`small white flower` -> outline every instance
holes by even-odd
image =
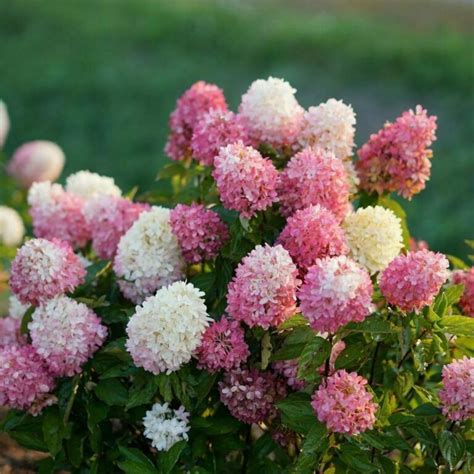
[[[4,206],[0,206],[0,244],[13,247],[19,245],[23,239],[25,230],[21,217],[14,209]]]
[[[9,298],[9,308],[8,315],[13,318],[19,320],[21,320],[26,312],[30,306],[29,304],[22,304],[14,294],[11,294]]]
[[[115,183],[113,178],[104,176],[85,170],[83,170],[70,175],[66,180],[66,191],[88,200],[99,195],[108,195],[120,197],[122,193],[119,187]]]

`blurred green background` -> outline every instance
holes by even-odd
[[[387,120],[392,120],[404,110],[420,103],[439,118],[438,140],[434,146],[433,174],[427,189],[406,206],[413,236],[427,240],[433,249],[466,255],[463,238],[473,237],[474,208],[473,115],[473,67],[472,6],[469,2],[452,0],[306,1],[227,1],[93,0],[45,1],[5,0],[0,3],[0,96],[8,105],[13,127],[6,148],[9,153],[25,140],[48,139],[57,142],[65,151],[67,158],[66,174],[81,169],[88,169],[115,177],[119,185],[127,190],[137,183],[143,191],[153,187],[156,172],[165,161],[163,152],[167,131],[167,118],[178,96],[194,82],[200,79],[216,83],[223,88],[233,109],[238,105],[240,96],[254,79],[271,75],[287,79],[298,91],[298,98],[303,106],[315,105],[333,96],[353,105],[358,119],[357,142],[359,146]]]

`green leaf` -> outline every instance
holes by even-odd
[[[156,382],[153,376],[145,373],[141,373],[136,376],[132,385],[129,392],[128,400],[124,409],[128,410],[137,406],[148,404],[151,402],[154,396],[158,389]]]
[[[347,345],[345,349],[340,353],[335,362],[335,367],[337,370],[341,369],[356,368],[360,366],[368,357],[367,348],[367,344],[362,342],[356,342]]]
[[[282,347],[273,354],[272,360],[289,360],[297,358],[301,355],[307,343],[311,341],[315,336],[314,332],[309,327],[305,326],[306,327],[295,327],[292,331],[285,339]]]
[[[186,446],[186,441],[182,440],[172,446],[169,450],[164,452],[159,455],[158,460],[161,471],[164,474],[169,474],[178,461],[180,456],[182,452]]]
[[[278,326],[278,330],[283,330],[290,329],[302,326],[308,326],[308,321],[300,314],[296,314],[286,320]]]
[[[216,415],[204,418],[205,417],[193,417],[191,420],[191,428],[202,431],[209,435],[219,435],[233,433],[239,430],[243,426],[239,421],[227,414],[216,414]]]
[[[459,434],[455,434],[446,430],[441,432],[438,439],[440,450],[445,460],[448,462],[452,469],[454,468],[464,455],[466,447],[465,442]]]
[[[447,288],[444,292],[445,295],[449,306],[458,303],[463,294],[464,290],[464,284],[457,284],[459,285],[454,285]]]
[[[373,318],[370,317],[359,323],[350,323],[346,325],[346,329],[356,332],[366,332],[374,334],[394,334],[399,329],[390,322],[385,320]]]
[[[101,422],[106,419],[109,411],[109,406],[106,404],[96,399],[93,395],[88,402],[86,406],[88,417],[88,427],[91,432],[95,426]]]
[[[43,415],[42,430],[44,439],[50,453],[54,457],[60,452],[62,445],[62,440],[65,433],[65,429],[62,418],[57,407],[52,407],[44,411]]]
[[[201,273],[191,278],[190,281],[193,285],[203,291],[208,296],[215,288],[216,273],[212,272],[208,272],[206,273]]]
[[[396,201],[387,196],[380,196],[377,203],[385,208],[389,209],[400,219],[401,223],[403,241],[405,249],[408,249],[410,244],[410,235],[407,224],[407,219],[406,213],[401,205]]]
[[[322,366],[327,358],[330,356],[331,346],[327,340],[316,336],[311,341],[306,344],[299,360],[299,366],[297,376],[300,379],[309,380],[313,380],[317,374],[318,368]]]
[[[470,267],[461,259],[455,256],[447,254],[445,254],[452,266],[456,269],[466,270]]]
[[[279,401],[276,405],[280,412],[283,424],[296,432],[305,434],[312,428],[317,421],[316,417],[310,403],[310,396],[304,393],[293,393],[283,400]]]
[[[146,456],[139,450],[135,448],[128,448],[123,446],[119,446],[119,450],[123,461],[119,462],[118,463],[119,468],[123,471],[128,474],[157,474],[158,472],[151,460]]]
[[[83,461],[84,453],[84,445],[85,435],[75,431],[66,443],[66,450],[68,458],[71,463],[74,467],[79,467]]]
[[[127,404],[128,400],[128,393],[126,387],[117,379],[107,379],[99,382],[99,383],[95,388],[95,393],[98,398],[109,405],[114,405],[123,406]]]
[[[349,467],[355,471],[364,473],[371,472],[375,472],[378,470],[376,466],[371,463],[365,451],[361,449],[353,444],[348,443],[344,443],[340,445],[339,456],[344,463]]]
[[[458,336],[474,336],[474,318],[458,315],[457,315],[443,317],[440,321],[440,324],[446,332]]]
[[[35,307],[34,306],[30,306],[22,317],[20,330],[22,335],[28,334],[28,326],[32,319],[33,312],[35,311]]]
[[[158,385],[159,391],[165,402],[169,402],[173,399],[173,394],[170,377],[166,374],[160,374],[156,376],[156,382]]]
[[[302,445],[300,453],[295,463],[292,467],[291,472],[297,474],[314,473],[317,465],[319,465],[320,457],[318,454],[324,446],[327,448],[328,444],[325,426],[317,420],[313,420],[313,425],[310,429]]]

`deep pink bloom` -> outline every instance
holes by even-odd
[[[206,113],[213,109],[227,111],[227,104],[222,90],[215,85],[199,81],[194,84],[178,99],[175,110],[172,113],[169,120],[170,132],[167,143],[165,147],[165,153],[174,160],[180,160],[191,156],[191,142],[193,131],[201,117]]]
[[[463,359],[455,360],[449,364],[444,366],[442,372],[442,376],[443,388],[439,391],[439,395],[442,405],[443,414],[451,420],[455,421],[462,420],[467,420],[474,417],[474,358],[469,358],[465,356]]]
[[[316,260],[315,264],[309,268],[303,284],[298,293],[298,297],[300,301],[300,310],[315,331],[333,333],[339,328],[352,321],[360,322],[373,311],[372,298],[373,288],[370,276],[367,271],[353,260],[345,256],[337,256]]]
[[[278,177],[278,173],[270,160],[263,158],[259,152],[252,147],[246,146],[240,141],[220,149],[219,154],[215,157],[214,164],[215,168],[212,174],[220,194],[220,199],[226,208],[238,211],[244,218],[250,218],[258,211],[263,210],[272,205],[277,199],[276,189]]]
[[[356,435],[367,430],[372,428],[376,420],[375,415],[377,409],[377,405],[373,400],[373,396],[366,388],[367,380],[354,372],[349,373],[344,370],[339,370],[327,378],[313,395],[312,400],[312,406],[319,420],[324,423],[331,431],[351,435]]]
[[[246,360],[250,353],[244,338],[245,334],[239,323],[223,317],[220,320],[213,323],[205,331],[202,338],[201,344],[197,351],[198,367],[207,370],[211,372],[215,372],[221,369],[229,370],[237,368]]]
[[[85,245],[90,238],[90,230],[83,213],[84,200],[76,195],[67,192],[58,184],[52,184],[46,180],[46,182],[34,183],[29,191],[28,198],[28,203],[30,206],[30,214],[32,218],[34,235],[41,238],[52,239],[56,238],[68,242],[74,247],[81,247]]]
[[[79,258],[67,243],[55,239],[51,241],[43,239],[33,239],[28,241],[21,247],[12,263],[11,269],[10,286],[12,291],[22,303],[36,305],[43,301],[73,290],[84,281],[86,272]]]
[[[381,292],[390,304],[395,305],[404,311],[418,311],[426,305],[430,305],[442,286],[449,276],[449,263],[446,257],[442,254],[433,252],[426,250],[421,250],[414,252],[409,252],[393,259],[382,273],[379,284]]]
[[[258,423],[276,414],[275,403],[286,395],[286,388],[285,383],[271,372],[263,372],[256,369],[238,369],[226,373],[223,380],[218,384],[219,388],[221,401],[229,410],[232,416],[247,424]]]
[[[248,136],[248,132],[240,116],[233,113],[233,112],[220,109],[214,109],[203,115],[194,128],[191,143],[193,157],[199,161],[202,165],[213,166],[214,157],[219,153],[220,148],[241,140],[246,145],[250,145],[251,141]]]
[[[93,249],[101,259],[112,259],[115,255],[120,238],[126,233],[142,212],[150,209],[150,205],[143,203],[134,203],[127,199],[119,197],[107,195],[100,195],[87,202],[85,206],[84,213],[86,220],[91,232]]]
[[[317,259],[322,257],[340,255],[348,253],[348,249],[342,228],[339,225],[335,216],[325,208],[319,205],[314,205],[298,211],[288,219],[286,225],[278,238],[278,243],[282,244],[288,251],[291,256],[300,269],[303,275],[310,266],[314,264]]]
[[[297,391],[305,388],[306,384],[305,380],[298,379],[297,375],[298,369],[298,359],[293,359],[289,360],[285,360],[274,362],[271,367],[286,380],[287,385]]]
[[[235,276],[229,284],[227,298],[228,305],[227,310],[233,319],[244,322],[251,327],[258,326],[267,329],[271,326],[276,326],[291,316],[296,313],[296,289],[300,282],[297,277],[298,271],[287,251],[280,245],[273,247],[259,245],[244,258],[237,268]]]
[[[204,260],[210,260],[216,257],[220,249],[227,240],[229,236],[227,227],[216,212],[205,208],[204,205],[194,203],[190,205],[179,204],[170,212],[170,223],[173,233],[177,239],[184,257],[187,262],[192,263],[198,263]]]
[[[409,199],[414,195],[423,190],[430,174],[432,151],[429,147],[436,138],[435,133],[437,127],[435,116],[428,116],[426,110],[418,105],[415,111],[411,110],[405,112],[393,123],[388,122],[377,134],[372,134],[368,142],[358,151],[359,159],[356,165],[361,181],[361,188],[369,192],[385,193],[395,191],[402,196]]]
[[[278,191],[281,213],[285,216],[289,216],[297,210],[313,205],[319,204],[329,210],[341,221],[350,209],[349,200],[349,182],[343,162],[335,157],[333,153],[319,149],[306,148],[291,158],[291,159],[280,175]]]
[[[462,296],[459,302],[459,304],[465,314],[469,316],[474,317],[474,266],[468,270],[462,271],[455,271],[453,274],[453,284],[464,284],[464,291]]]
[[[13,345],[0,348],[0,406],[5,406],[16,409],[27,410],[33,414],[37,414],[46,406],[50,405],[56,401],[55,397],[50,394],[54,387],[54,380],[51,374],[47,370],[42,359],[31,345]]]
[[[0,348],[4,346],[11,345],[21,345],[26,343],[26,338],[20,333],[21,320],[19,320],[9,316],[0,318]]]

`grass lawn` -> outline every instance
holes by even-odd
[[[143,190],[153,187],[156,172],[165,160],[163,149],[167,132],[167,118],[181,92],[198,79],[214,82],[223,87],[231,105],[236,108],[240,96],[254,79],[271,75],[286,78],[298,91],[298,97],[303,106],[315,105],[332,96],[353,104],[358,116],[357,144],[361,144],[388,119],[392,120],[403,110],[420,103],[439,116],[439,138],[434,147],[433,174],[427,190],[407,205],[413,235],[427,240],[434,249],[465,255],[467,251],[461,240],[473,236],[474,163],[472,155],[473,45],[472,36],[450,29],[416,29],[416,22],[406,27],[351,13],[321,15],[310,9],[285,10],[282,6],[273,8],[267,2],[256,10],[249,1],[239,6],[239,2],[132,0],[31,1],[17,0],[3,3],[0,10],[0,96],[8,104],[13,125],[7,148],[10,152],[23,141],[40,138],[57,141],[67,154],[66,173],[86,168],[116,177],[119,185],[126,189],[138,183]]]

